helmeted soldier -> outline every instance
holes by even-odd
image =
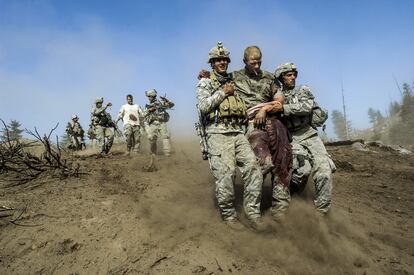
[[[91,124],[95,130],[96,138],[101,149],[100,155],[102,156],[108,154],[112,146],[114,139],[114,132],[110,129],[116,127],[116,126],[112,119],[110,114],[106,111],[108,107],[113,106],[109,101],[104,108],[103,106],[103,98],[96,98],[95,102],[95,106],[91,109]]]
[[[326,150],[322,141],[318,135],[315,125],[319,125],[321,121],[314,120],[326,120],[327,117],[324,118],[318,113],[313,114],[316,104],[312,91],[309,87],[304,85],[296,86],[296,80],[298,73],[296,66],[292,63],[285,63],[278,66],[275,72],[275,77],[279,80],[283,87],[280,95],[284,97],[283,109],[281,110],[286,124],[292,136],[292,143],[294,160],[293,161],[293,170],[291,186],[292,189],[303,189],[310,175],[312,176],[315,186],[315,197],[314,202],[317,210],[321,213],[326,214],[331,206],[332,182],[331,173],[335,170],[335,166]]]
[[[71,121],[67,123],[66,132],[70,138],[70,143],[69,148],[73,150],[81,150],[85,148],[84,135],[84,131],[79,122],[79,117],[75,114],[71,116]]]
[[[260,207],[262,184],[263,178],[260,169],[250,145],[244,134],[244,127],[247,121],[247,110],[244,102],[235,91],[232,81],[232,75],[227,73],[227,69],[230,62],[230,52],[219,42],[216,47],[210,49],[208,61],[213,69],[209,78],[202,78],[197,85],[197,107],[202,117],[205,130],[209,164],[216,181],[216,195],[223,220],[232,227],[240,227],[234,205],[234,182],[236,171],[236,165],[239,167],[244,184],[244,196],[243,203],[245,212],[252,225],[256,227],[260,224]]]
[[[273,216],[277,218],[282,215],[287,210],[290,203],[289,182],[289,170],[292,159],[291,146],[289,142],[288,133],[287,129],[274,113],[276,111],[281,109],[283,97],[276,95],[279,85],[273,74],[261,69],[262,57],[262,52],[258,46],[250,46],[245,49],[243,60],[245,64],[245,68],[232,73],[235,89],[238,95],[246,104],[249,119],[246,132],[246,135],[257,158],[264,177],[271,171],[273,188],[272,193],[272,206],[271,211]],[[200,71],[199,78],[209,76],[207,71]]]
[[[124,133],[126,138],[127,146],[127,155],[132,151],[136,153],[139,152],[140,146],[141,129],[141,125],[143,122],[143,113],[141,109],[137,104],[133,104],[133,96],[129,94],[126,97],[128,103],[121,106],[116,123],[120,120],[122,120],[124,124]]]
[[[161,101],[157,99],[157,92],[154,88],[145,92],[145,95],[148,97],[149,103],[145,105],[144,111],[143,113],[146,133],[150,143],[150,149],[152,154],[157,154],[157,140],[159,137],[162,141],[164,155],[170,156],[171,152],[170,138],[170,134],[167,127],[167,123],[170,117],[167,111],[167,109],[174,107],[174,103],[169,100],[164,96],[160,96]]]

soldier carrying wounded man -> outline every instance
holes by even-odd
[[[250,144],[244,134],[244,127],[247,121],[247,110],[244,102],[235,92],[232,75],[227,72],[230,56],[229,51],[219,42],[209,53],[208,60],[213,70],[208,78],[201,78],[197,85],[197,105],[200,115],[200,120],[205,147],[211,170],[215,179],[217,200],[221,215],[226,224],[235,229],[242,229],[234,204],[235,195],[234,190],[234,181],[236,173],[236,165],[239,169],[244,183],[243,205],[245,213],[253,228],[259,229],[263,227],[261,219],[260,207],[263,177]]]

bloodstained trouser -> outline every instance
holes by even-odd
[[[272,214],[276,216],[283,214],[288,208],[290,203],[289,180],[289,171],[292,161],[292,151],[288,136],[288,129],[275,117],[269,117],[266,121],[265,130],[258,129],[253,127],[253,124],[249,124],[248,130],[246,134],[261,167],[264,177],[270,170],[273,175],[272,206]]]
[[[140,148],[140,142],[141,130],[139,125],[135,125],[127,124],[124,127],[124,132],[126,139],[127,145],[127,149],[129,153],[132,149],[134,152],[138,152]]]
[[[159,136],[161,138],[163,147],[164,155],[168,156],[171,154],[170,135],[165,122],[161,122],[155,121],[150,124],[146,124],[146,131],[150,144],[151,153],[156,154],[157,150],[157,140]]]
[[[234,182],[236,174],[236,166],[239,168],[244,185],[243,201],[244,209],[247,217],[251,220],[261,217],[260,209],[262,185],[263,177],[255,156],[247,139],[242,133],[226,133],[222,134],[208,134],[207,138],[207,142],[209,150],[209,164],[216,181],[216,195],[223,220],[228,220],[235,219],[237,216],[234,204],[235,195],[234,190]]]

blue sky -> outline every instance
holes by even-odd
[[[318,102],[328,110],[341,109],[341,81],[344,85],[348,116],[354,127],[362,129],[369,126],[367,111],[370,106],[385,113],[390,100],[399,100],[399,94],[392,75],[400,82],[412,83],[414,79],[414,29],[412,17],[414,1],[321,1],[188,1],[23,1],[1,0],[0,5],[0,117],[7,121],[17,119],[27,128],[37,127],[44,133],[60,121],[59,134],[63,133],[65,124],[73,113],[78,114],[85,128],[89,123],[89,112],[96,96],[102,96],[114,105],[110,111],[114,117],[128,93],[133,94],[137,103],[144,106],[146,100],[144,90],[155,88],[176,103],[170,124],[173,135],[194,135],[193,124],[196,119],[195,102],[196,74],[202,68],[209,68],[206,62],[209,49],[221,40],[230,51],[232,59],[230,69],[235,70],[243,67],[242,59],[244,47],[255,44],[263,50],[263,68],[272,72],[282,62],[293,61],[299,68],[298,83],[310,85]],[[328,133],[332,135],[332,126],[328,123]]]

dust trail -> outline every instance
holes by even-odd
[[[196,143],[185,142],[186,146],[176,145],[176,156],[161,163],[158,177],[160,188],[157,194],[153,194],[141,202],[141,214],[145,216],[149,227],[154,234],[156,240],[168,249],[173,249],[178,247],[187,240],[192,240],[200,244],[212,243],[232,257],[237,259],[241,257],[249,266],[257,268],[261,265],[275,266],[292,274],[327,274],[351,272],[365,268],[375,269],[362,245],[368,239],[356,226],[352,225],[349,218],[344,211],[334,208],[329,216],[324,218],[315,213],[309,192],[305,197],[294,197],[287,218],[282,222],[276,223],[266,216],[266,220],[272,227],[272,232],[259,234],[248,229],[242,232],[234,232],[225,227],[221,221],[214,197],[214,181],[209,171],[207,162],[202,162]],[[240,209],[240,193],[237,202]],[[264,194],[265,198],[270,198],[269,194]],[[242,186],[238,181],[238,190]]]

